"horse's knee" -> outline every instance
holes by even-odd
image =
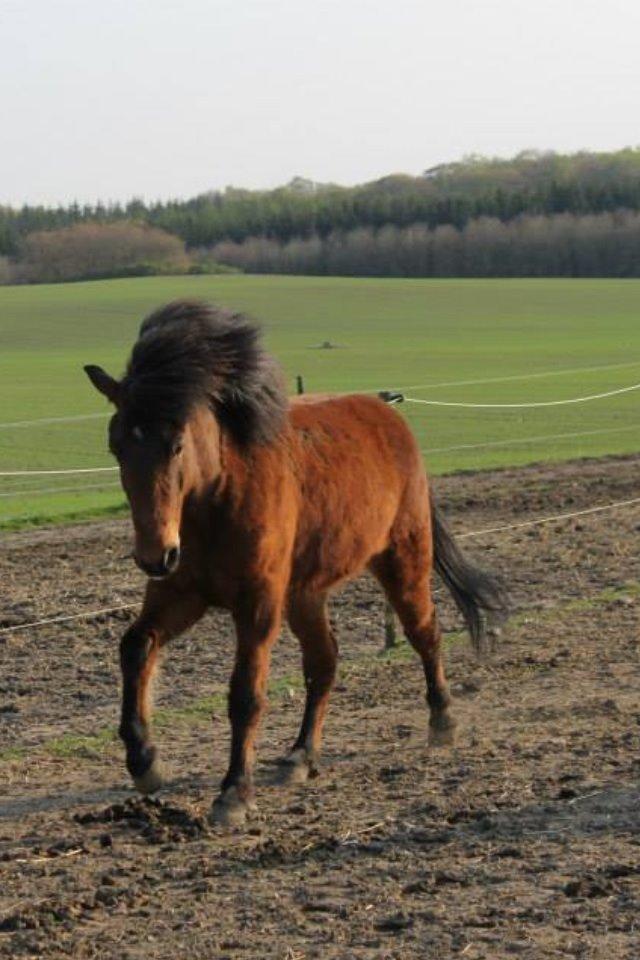
[[[337,671],[337,663],[334,661],[325,663],[321,667],[317,667],[311,672],[305,671],[305,685],[307,694],[316,698],[320,698],[329,694],[334,684]]]

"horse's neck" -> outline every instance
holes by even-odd
[[[197,435],[195,439],[195,461],[191,467],[189,480],[190,494],[187,498],[191,505],[198,509],[223,509],[225,504],[237,503],[243,499],[250,475],[250,467],[247,463],[245,455],[222,433]]]
[[[214,430],[208,429],[206,423],[200,423],[201,430],[194,436],[196,459],[191,480],[190,513],[196,522],[198,517],[204,521],[207,514],[217,513],[216,521],[228,525],[242,527],[258,501],[263,502],[278,496],[285,482],[289,467],[287,448],[289,436],[286,430],[281,438],[273,443],[242,448],[216,425]]]

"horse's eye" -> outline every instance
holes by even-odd
[[[144,438],[144,434],[142,430],[139,426],[134,426],[132,429],[132,436],[136,441],[141,442]]]
[[[183,443],[182,439],[177,439],[172,446],[172,456],[178,456],[182,452],[183,448]]]

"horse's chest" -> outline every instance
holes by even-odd
[[[201,589],[210,604],[227,609],[233,608],[238,594],[240,579],[240,572],[236,564],[229,558],[217,553],[210,553],[202,567],[202,574]]]

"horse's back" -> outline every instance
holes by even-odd
[[[374,396],[362,394],[334,395],[328,394],[307,394],[290,399],[289,418],[295,433],[301,435],[318,448],[331,447],[336,460],[345,463],[354,459],[358,460],[374,451],[387,456],[378,465],[383,468],[395,466],[405,469],[422,466],[421,456],[414,437],[405,420],[393,407]]]

